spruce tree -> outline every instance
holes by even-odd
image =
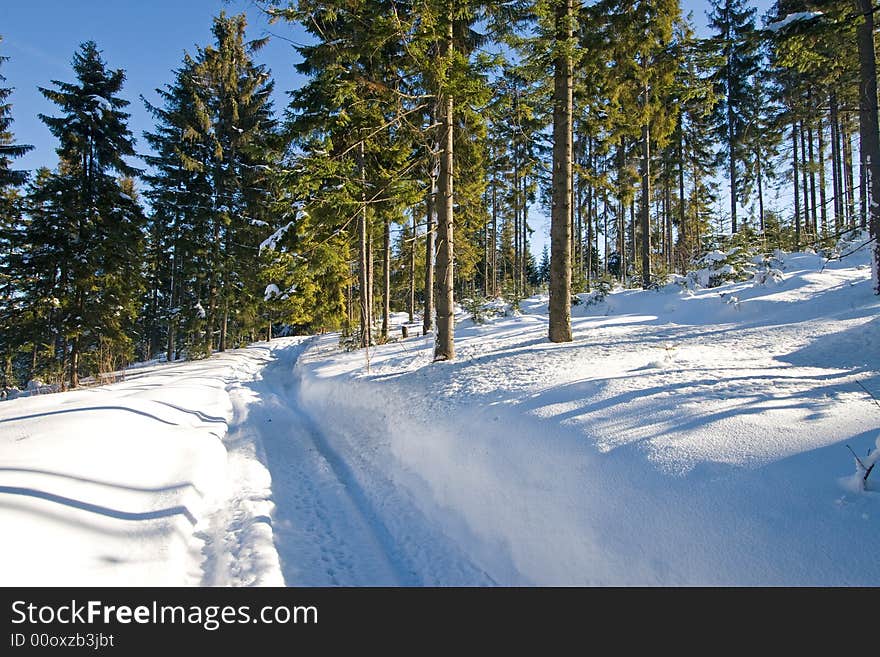
[[[126,124],[129,115],[123,111],[129,102],[118,97],[125,78],[123,70],[108,70],[95,43],[90,41],[83,44],[73,58],[73,67],[77,80],[73,84],[53,80],[54,89],[39,88],[45,97],[59,106],[62,116],[39,115],[60,143],[57,150],[63,175],[59,178],[71,193],[71,204],[64,209],[70,222],[75,254],[62,265],[67,269],[68,283],[65,302],[69,305],[64,329],[69,355],[67,380],[71,386],[76,386],[83,366],[92,372],[117,365],[130,356],[131,341],[128,329],[136,311],[135,305],[140,281],[139,271],[142,211],[133,198],[123,190],[115,176],[135,176],[140,172],[124,159],[135,155],[133,138]]]
[[[713,36],[722,60],[714,76],[719,100],[715,110],[715,132],[722,146],[718,155],[726,157],[730,201],[731,233],[738,231],[737,199],[741,194],[742,186],[739,173],[741,166],[748,158],[744,142],[746,129],[750,122],[748,111],[753,105],[754,95],[760,91],[755,87],[753,77],[757,72],[760,60],[755,32],[755,9],[749,6],[746,0],[712,0],[708,26],[715,31]]]
[[[13,89],[0,86],[0,390],[15,384],[13,369],[13,359],[17,348],[26,337],[21,325],[22,305],[22,258],[24,251],[24,229],[21,196],[17,189],[28,180],[26,172],[13,169],[14,160],[26,154],[33,147],[16,143],[11,128],[13,121],[9,99]],[[0,56],[0,66],[8,58]],[[0,75],[0,85],[7,79]]]

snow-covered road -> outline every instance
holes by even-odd
[[[74,585],[417,585],[427,583],[490,583],[383,474],[353,454],[339,455],[299,404],[298,358],[315,340],[290,337],[215,356],[205,361],[164,366],[130,374],[125,382],[67,393],[24,398],[0,405],[0,517],[7,540],[0,542],[0,583]]]
[[[135,370],[120,384],[0,403],[0,583],[7,585],[586,585],[599,584],[878,585],[878,486],[856,483],[850,447],[864,458],[877,443],[879,411],[866,390],[880,397],[880,303],[870,289],[869,271],[860,262],[827,264],[814,254],[786,256],[784,281],[770,285],[743,282],[689,294],[672,287],[653,292],[625,291],[574,312],[574,343],[553,346],[546,342],[546,298],[523,301],[523,312],[481,324],[459,323],[457,361],[432,365],[430,339],[414,337],[376,348],[367,372],[363,352],[343,352],[336,335],[279,339],[197,361]]]

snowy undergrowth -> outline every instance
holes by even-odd
[[[389,499],[405,497],[468,557],[474,569],[495,583],[514,584],[879,584],[880,568],[872,547],[880,541],[876,493],[849,490],[840,482],[852,465],[846,443],[864,455],[877,439],[880,415],[858,383],[880,390],[880,304],[872,294],[864,255],[828,265],[816,254],[787,254],[778,262],[781,278],[768,285],[751,280],[688,292],[672,286],[656,291],[619,291],[592,305],[574,307],[573,344],[547,344],[546,297],[524,301],[521,316],[459,326],[456,362],[431,365],[431,344],[418,337],[373,350],[368,374],[361,353],[340,354],[329,337],[302,357],[301,401],[336,452],[358,463],[352,475],[368,493],[373,472],[381,472],[390,484],[374,492],[378,518],[399,547],[402,562],[417,562],[407,520],[396,516]],[[436,571],[426,581],[444,581]]]

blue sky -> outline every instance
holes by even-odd
[[[15,136],[18,142],[32,144],[36,149],[16,163],[18,168],[33,169],[41,165],[56,166],[55,140],[37,117],[37,113],[54,114],[57,108],[39,93],[37,86],[51,87],[50,80],[74,81],[70,61],[79,44],[90,39],[97,41],[110,68],[125,68],[127,78],[120,96],[131,102],[128,110],[132,115],[129,124],[138,141],[138,149],[147,148],[141,132],[152,128],[152,120],[138,96],[157,101],[154,89],[172,81],[171,71],[179,66],[185,51],[193,52],[196,46],[211,43],[211,19],[223,9],[232,14],[246,12],[249,20],[248,38],[257,38],[270,32],[295,41],[303,32],[286,23],[271,25],[250,0],[64,0],[3,0],[3,17],[0,27],[0,54],[11,58],[0,66],[0,73],[7,78],[5,85],[15,88],[12,98]],[[276,81],[276,108],[281,110],[286,102],[285,92],[300,85],[302,81],[293,68],[297,57],[290,42],[275,37],[256,57],[271,69]]]
[[[147,148],[141,134],[153,127],[152,120],[139,97],[157,101],[155,90],[172,80],[171,71],[180,65],[184,52],[213,41],[210,32],[212,17],[224,10],[231,14],[246,12],[249,20],[248,38],[272,35],[270,42],[257,56],[257,60],[271,69],[276,82],[275,105],[280,113],[286,104],[286,92],[301,85],[303,81],[293,68],[298,57],[291,44],[304,38],[303,29],[286,23],[269,24],[264,15],[252,0],[0,0],[5,4],[0,29],[0,54],[11,58],[0,66],[0,71],[7,79],[5,85],[13,87],[13,128],[18,142],[35,145],[36,149],[16,163],[17,167],[31,170],[41,166],[55,167],[55,140],[37,117],[37,113],[54,114],[57,109],[38,92],[37,86],[50,86],[50,80],[74,81],[70,61],[79,44],[90,39],[96,41],[110,67],[126,69],[127,79],[121,95],[130,102],[130,127],[136,138],[138,150]],[[536,207],[531,220],[536,230],[532,249],[538,256],[546,240],[549,224]],[[704,27],[708,2],[684,0],[682,4],[684,12],[693,11],[698,30]],[[772,0],[755,0],[761,15],[770,5]]]

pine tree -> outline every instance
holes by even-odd
[[[573,0],[555,0],[552,7],[553,25],[554,88],[551,238],[551,274],[549,290],[549,326],[548,337],[551,342],[568,342],[572,340],[571,325],[571,259],[573,132],[573,71],[575,55],[573,38],[576,16]]]
[[[760,61],[755,34],[755,9],[747,5],[747,0],[712,0],[709,25],[715,32],[714,38],[723,60],[714,76],[719,98],[715,113],[716,134],[722,145],[719,155],[726,156],[730,199],[731,233],[738,231],[737,200],[741,193],[742,186],[739,175],[740,166],[748,157],[744,145],[744,135],[751,118],[747,112],[753,104],[749,102],[758,91],[752,81]]]
[[[208,284],[206,331],[209,348],[225,350],[231,333],[235,336],[251,327],[238,315],[257,302],[261,291],[254,283],[259,274],[254,251],[264,235],[259,229],[268,200],[266,183],[276,159],[275,128],[270,97],[274,84],[266,67],[253,63],[253,54],[264,46],[266,39],[245,42],[246,15],[228,16],[222,11],[214,20],[212,30],[216,42],[200,52],[197,71],[203,82],[197,108],[209,126],[207,134],[212,153],[208,168],[213,194],[211,252],[213,261]],[[219,336],[215,344],[213,336],[216,332]]]
[[[545,245],[542,252],[541,261],[538,268],[538,281],[541,283],[545,283],[549,281],[550,275],[550,261],[549,252],[547,246]]]
[[[90,41],[83,44],[72,60],[77,83],[53,82],[55,89],[39,88],[44,96],[59,106],[62,117],[40,116],[60,143],[57,150],[63,171],[58,180],[70,188],[71,202],[64,212],[69,216],[75,253],[63,266],[67,268],[68,283],[65,302],[69,305],[63,332],[69,349],[68,379],[70,386],[77,386],[82,366],[93,372],[119,363],[113,362],[130,357],[131,340],[128,329],[136,311],[135,305],[138,292],[142,217],[141,208],[121,187],[114,175],[135,176],[140,172],[124,159],[135,156],[134,142],[125,122],[129,115],[123,111],[129,102],[117,97],[125,78],[123,70],[108,70],[95,43]]]
[[[28,145],[16,144],[11,128],[13,121],[11,114],[11,105],[8,101],[13,89],[0,87],[0,387],[4,390],[15,383],[13,361],[17,348],[25,338],[20,321],[22,312],[21,289],[23,284],[22,273],[22,259],[24,247],[24,229],[21,197],[17,188],[27,181],[26,172],[13,169],[13,161],[33,149]],[[0,65],[8,59],[0,56]],[[7,79],[0,75],[0,84]]]
[[[269,309],[265,307],[262,263],[258,257],[258,246],[269,233],[271,186],[280,151],[270,97],[273,85],[268,71],[253,62],[253,55],[265,41],[245,42],[246,21],[243,15],[230,17],[222,13],[212,23],[215,43],[185,57],[173,84],[157,91],[163,106],[146,105],[158,122],[155,131],[145,136],[157,154],[146,159],[153,167],[150,196],[154,212],[149,231],[148,290],[144,302],[143,325],[148,334],[147,351],[153,351],[163,341],[168,359],[182,349],[194,356],[205,355],[251,336]]]

